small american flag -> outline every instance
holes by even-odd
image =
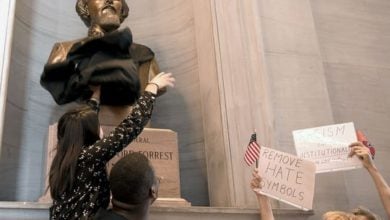
[[[253,133],[251,136],[250,141],[248,145],[247,149],[245,153],[244,159],[248,166],[252,165],[258,159],[260,155],[260,147],[256,141],[256,133]]]

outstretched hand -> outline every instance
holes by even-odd
[[[372,160],[372,156],[369,149],[360,142],[355,142],[349,145],[350,150],[349,157],[356,155],[361,162],[362,162],[363,166],[367,169],[374,166],[374,164]]]
[[[174,87],[175,79],[172,74],[173,73],[169,73],[161,72],[152,79],[149,83],[145,89],[145,91],[147,91],[151,92],[155,94],[160,90],[162,90],[169,86],[170,87]]]

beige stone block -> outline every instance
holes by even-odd
[[[317,31],[323,56],[325,62],[335,63],[352,64],[363,66],[375,66],[388,68],[390,66],[387,58],[390,54],[388,44],[390,37],[387,33],[390,33],[390,27],[388,22],[390,15],[388,12],[390,8],[388,2],[382,1],[369,2],[360,0],[326,1],[317,1],[312,1],[314,19]]]
[[[263,21],[264,32],[265,52],[267,52],[297,54],[315,56],[320,56],[318,44],[317,37],[316,33],[313,27],[307,27],[286,22],[267,18],[264,18]]]
[[[325,108],[330,112],[330,108],[326,81],[323,72],[322,61],[317,57],[295,55],[283,54],[277,54],[267,53],[266,57],[268,66],[267,67],[270,77],[270,81],[273,93],[274,100],[274,104],[278,105],[278,107],[293,108],[304,105],[317,104],[321,103],[323,105],[317,107],[322,109]]]
[[[312,15],[311,10],[310,0],[296,0],[292,1],[278,0],[260,0],[261,4],[261,16],[265,18],[287,23],[296,26],[313,27]]]
[[[109,173],[113,165],[122,158],[128,154],[136,152],[143,154],[149,159],[155,170],[157,175],[161,180],[159,190],[159,197],[166,198],[180,198],[180,185],[179,164],[179,160],[177,138],[177,134],[171,130],[163,129],[151,129],[145,128],[143,132],[126,147],[113,158],[112,158],[107,165],[108,174]],[[102,126],[105,134],[109,134],[107,132],[115,127]]]
[[[347,112],[356,111],[357,109],[371,112],[384,113],[385,116],[388,111],[388,106],[382,94],[387,92],[386,86],[382,84],[381,79],[382,78],[379,74],[377,68],[344,64],[339,64],[325,63],[326,78],[329,83],[329,92],[331,99],[332,105],[338,109],[343,108]],[[336,111],[339,116],[338,111]]]
[[[43,168],[38,165],[45,158],[47,129],[49,125],[55,122],[70,106],[57,106],[48,92],[41,87],[39,83],[41,73],[52,46],[56,42],[82,38],[87,35],[87,29],[75,11],[75,3],[71,1],[56,0],[49,2],[41,0],[34,2],[27,0],[16,1],[15,25],[12,52],[11,72],[8,85],[7,110],[5,124],[7,128],[5,141],[14,143],[16,152],[14,158],[18,166],[10,168],[4,168],[8,165],[2,166],[4,170],[11,169],[15,177],[8,178],[7,185],[10,191],[17,191],[10,197],[3,197],[8,200],[34,200],[40,196],[41,192],[35,193],[44,189]],[[152,122],[158,127],[170,128],[180,132],[179,139],[181,150],[186,156],[181,162],[185,164],[196,164],[189,170],[183,169],[183,178],[191,186],[182,191],[183,196],[198,205],[209,205],[206,175],[198,176],[192,176],[192,172],[205,173],[206,168],[204,150],[204,143],[200,97],[197,45],[195,41],[193,5],[191,1],[185,0],[146,0],[131,2],[129,16],[120,27],[131,27],[135,42],[149,46],[155,53],[161,70],[173,72],[177,80],[175,88],[171,89],[156,101]],[[30,151],[39,152],[31,156]],[[190,195],[197,195],[196,200]],[[195,151],[200,153],[191,155]],[[201,184],[191,184],[195,182]]]
[[[267,53],[266,56],[268,73],[270,77],[270,84],[272,91],[272,96],[274,111],[274,123],[277,143],[274,147],[283,151],[295,154],[294,146],[291,131],[298,129],[324,125],[333,123],[333,118],[332,111],[328,94],[326,81],[323,72],[322,63],[320,57],[304,56],[293,54],[281,54]]]

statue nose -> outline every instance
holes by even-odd
[[[113,4],[113,0],[106,0],[106,2],[105,0],[106,4]]]

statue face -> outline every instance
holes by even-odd
[[[96,25],[100,27],[105,31],[108,32],[112,31],[116,29],[120,26],[120,19],[122,8],[122,1],[120,0],[88,0],[87,6],[88,6],[89,13],[91,20],[91,24],[92,26]]]

